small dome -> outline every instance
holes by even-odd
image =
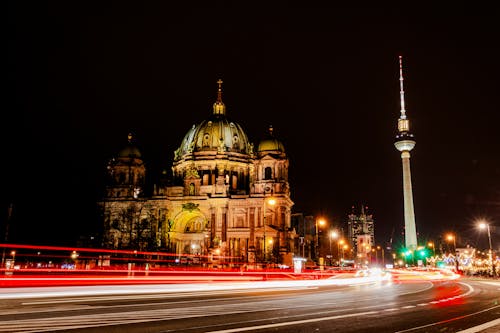
[[[274,136],[273,132],[273,128],[271,125],[267,134],[263,140],[261,140],[258,146],[258,153],[261,154],[270,153],[281,154],[285,154],[285,149],[283,143],[275,137]]]
[[[139,149],[132,143],[133,137],[131,133],[129,133],[128,136],[128,143],[126,147],[121,150],[118,154],[118,157],[123,158],[141,158],[141,154]]]

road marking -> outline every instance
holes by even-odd
[[[378,311],[368,311],[370,312],[365,312],[350,314],[333,316],[327,317],[317,318],[302,320],[287,322],[270,324],[247,327],[236,328],[223,330],[207,332],[208,333],[227,333],[247,331],[263,329],[269,328],[273,328],[287,326],[309,323],[324,321],[345,318],[360,316],[374,314]]]
[[[465,330],[459,331],[456,333],[474,333],[479,332],[488,328],[490,328],[500,324],[500,318],[477,326],[475,326]]]
[[[287,304],[276,304],[275,300],[257,301],[241,304],[236,311],[233,304],[179,308],[131,311],[116,313],[95,314],[33,319],[0,321],[0,332],[11,332],[15,329],[20,332],[34,332],[50,331],[117,325],[125,325],[134,323],[171,320],[176,319],[254,312],[291,309],[285,299],[279,300]],[[353,317],[368,314],[379,314],[382,310],[355,313],[340,315],[337,310],[319,312],[317,315],[325,315],[325,317],[291,321],[252,327],[276,327],[294,325],[304,323],[330,320]],[[315,300],[314,304],[308,302],[299,306],[291,307],[298,309],[317,305]],[[249,330],[246,328],[235,328],[229,331],[225,330],[214,332],[235,332]],[[382,311],[399,311],[402,307],[396,307]],[[463,284],[469,287],[469,291],[464,294],[465,296],[473,292],[471,285]],[[277,317],[270,320],[285,320],[286,317]],[[383,304],[364,308],[382,307]],[[114,305],[113,307],[122,307],[127,305]],[[356,309],[343,309],[343,311],[351,311]],[[422,290],[418,290],[409,293],[416,293]],[[296,315],[291,318],[298,319]],[[180,301],[189,303],[191,301]],[[298,315],[304,317],[309,315]],[[107,296],[97,296],[103,298]]]
[[[481,313],[487,312],[494,309],[499,308],[500,308],[500,305],[498,305],[493,307],[476,312],[461,316],[442,321],[426,325],[415,327],[408,329],[395,332],[396,333],[410,332],[416,330],[420,330],[420,329],[447,323],[454,321],[460,320],[465,318],[474,316]],[[469,333],[474,332],[479,332],[477,331],[473,331],[469,332],[465,331],[460,331],[463,332]],[[492,324],[492,327],[493,326],[500,323],[500,322],[498,323]],[[492,321],[495,322],[496,320]]]
[[[414,305],[407,305],[409,306],[404,306],[400,308],[402,309],[406,309],[413,308],[417,307]]]
[[[15,320],[8,320],[0,321],[0,332],[42,332],[64,330],[80,328],[100,327],[118,325],[127,325],[137,323],[178,319],[218,315],[223,315],[255,312],[268,311],[281,310],[281,307],[273,306],[269,306],[263,307],[262,302],[253,302],[251,303],[241,304],[236,310],[233,305],[220,305],[207,308],[202,306],[194,308],[180,308],[173,311],[170,309],[165,309],[134,311],[115,313],[99,313],[95,314],[66,316]]]
[[[480,283],[487,284],[495,286],[500,286],[500,282],[490,281],[479,281]]]

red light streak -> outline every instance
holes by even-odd
[[[342,273],[342,271],[308,271],[304,273],[294,274],[292,268],[269,268],[265,269],[243,266],[244,263],[231,256],[217,256],[217,267],[208,267],[208,255],[180,254],[156,251],[152,252],[146,251],[102,249],[90,248],[1,243],[0,248],[16,251],[16,256],[8,259],[15,259],[15,266],[8,269],[0,269],[0,287],[68,286],[89,285],[140,284],[171,284],[207,282],[252,281],[277,280],[289,281],[294,280],[322,280]],[[179,262],[181,258],[193,258],[198,257],[199,262]]]

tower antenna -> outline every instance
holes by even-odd
[[[403,74],[403,70],[402,57],[400,54],[399,59],[399,69],[400,79],[399,77],[400,83],[400,99],[401,111],[400,109],[401,114],[400,118],[402,119],[406,119],[405,101],[404,98],[404,87],[403,80],[404,82]]]

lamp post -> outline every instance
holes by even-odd
[[[344,251],[347,250],[348,250],[349,246],[346,244],[345,243],[342,247],[342,260],[344,260]]]
[[[326,221],[323,219],[318,219],[320,220],[316,220],[315,226],[316,236],[316,257],[319,264],[320,248],[320,243],[319,230],[319,226],[322,226],[326,224]]]
[[[273,238],[270,238],[267,243],[268,246],[272,249],[273,249],[273,245],[274,241]],[[274,263],[274,252],[275,251],[271,250],[271,254],[269,259],[271,263]]]
[[[432,242],[428,242],[428,247],[432,248],[432,252],[434,258],[435,255],[435,250],[434,243]]]
[[[459,264],[458,259],[459,259],[457,254],[456,247],[456,236],[452,234],[448,234],[447,237],[448,241],[453,241],[454,256],[455,260],[456,271],[458,272],[459,268]]]
[[[330,254],[330,266],[332,266],[333,257],[332,254],[332,239],[337,239],[338,237],[338,233],[336,231],[332,231],[330,234],[329,240]],[[337,256],[339,256],[339,254],[337,251]]]
[[[266,210],[267,204],[274,206],[276,203],[276,199],[275,199],[271,197],[269,198],[264,200],[263,211],[263,252],[264,250],[263,257],[263,261],[266,262],[267,257],[267,253],[266,234]]]
[[[480,229],[486,229],[487,231],[488,238],[489,242],[489,257],[492,267],[492,272],[493,276],[496,276],[496,269],[494,261],[493,262],[492,245],[491,239],[490,228],[489,223],[483,222],[482,221],[479,225]]]
[[[344,239],[340,239],[337,244],[338,248],[338,252],[340,257],[340,252],[342,248],[342,255],[340,259],[339,260],[339,267],[340,265],[341,267],[340,262],[344,260],[344,252],[343,247],[345,242]]]
[[[449,234],[447,235],[447,239],[449,242],[453,241],[454,251],[456,251],[456,239],[454,235],[453,234]]]
[[[383,250],[381,251],[382,259],[382,264],[383,262],[382,266],[385,266],[384,259],[383,248],[382,250],[381,246],[377,245],[375,249],[376,251],[376,262],[378,266],[379,264],[378,255],[378,251]]]
[[[11,268],[14,268],[15,266],[15,258],[16,252],[14,249],[12,252],[11,250],[12,261]]]

